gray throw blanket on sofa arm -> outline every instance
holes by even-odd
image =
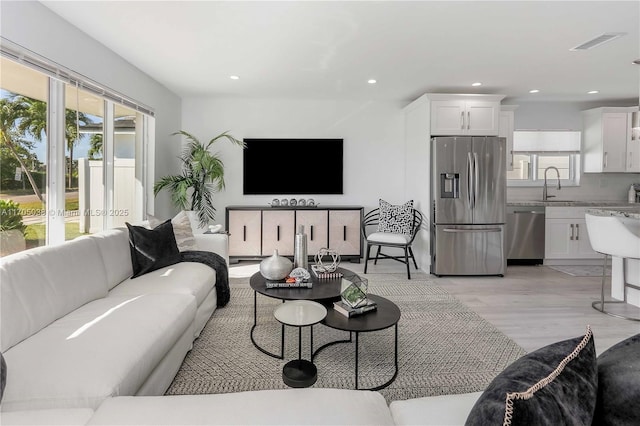
[[[202,263],[212,268],[216,271],[216,282],[215,286],[217,295],[217,307],[224,307],[230,301],[230,290],[228,276],[228,268],[223,257],[215,253],[207,251],[183,251],[181,254],[181,262],[191,262]]]

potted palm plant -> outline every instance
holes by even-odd
[[[244,148],[244,142],[225,132],[215,137],[206,143],[200,142],[196,137],[185,131],[179,131],[172,134],[185,136],[188,142],[179,158],[182,164],[182,174],[165,176],[154,184],[154,196],[164,189],[170,190],[172,202],[181,209],[194,211],[198,218],[200,227],[206,227],[209,222],[215,219],[216,210],[213,204],[213,194],[225,188],[224,173],[224,165],[218,153],[213,153],[208,150],[215,142],[221,139],[225,139]]]

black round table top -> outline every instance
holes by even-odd
[[[342,278],[328,279],[319,280],[310,270],[311,280],[313,284],[312,288],[266,288],[266,280],[259,271],[250,277],[250,285],[253,290],[268,297],[284,300],[308,300],[320,302],[326,302],[340,297]],[[343,268],[337,268],[336,272],[341,272],[346,277],[358,275],[353,272]]]
[[[327,308],[327,315],[321,323],[329,327],[340,330],[356,332],[367,332],[385,329],[397,324],[401,316],[400,310],[398,306],[390,300],[374,294],[368,294],[366,298],[374,300],[377,304],[377,309],[358,316],[354,316],[349,318],[336,311],[332,306]]]

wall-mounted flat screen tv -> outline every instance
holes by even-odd
[[[246,147],[243,151],[243,193],[247,195],[326,194],[343,194],[343,139],[253,139],[244,139]]]

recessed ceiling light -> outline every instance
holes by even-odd
[[[537,93],[540,91],[537,89],[533,89],[528,92],[530,93]]]
[[[592,90],[590,91],[586,92],[589,94],[596,94],[600,92],[597,90]]]
[[[372,84],[376,84],[377,82],[377,80],[373,79],[369,79],[367,82],[367,83]]]
[[[238,80],[239,78],[240,77],[236,75],[232,75],[231,74],[230,79],[234,80]]]
[[[476,82],[472,84],[472,86],[477,87],[477,86],[481,86],[483,84],[480,82]]]

